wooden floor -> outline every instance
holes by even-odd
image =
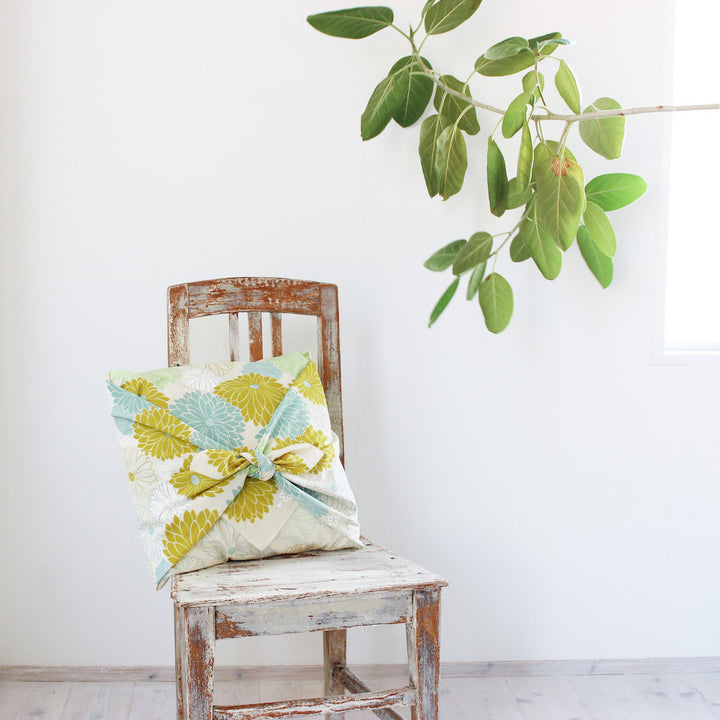
[[[640,674],[448,678],[441,682],[440,720],[699,720],[720,719],[720,672],[687,674]],[[174,684],[170,682],[36,682],[1,680],[0,685],[0,720],[174,720]],[[220,704],[237,704],[322,695],[322,684],[314,680],[255,680],[217,684],[215,703]],[[347,720],[370,720],[375,715],[364,713],[347,713]]]

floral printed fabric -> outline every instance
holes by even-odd
[[[360,546],[356,504],[338,457],[338,439],[332,432],[323,388],[314,363],[306,352],[250,363],[230,363],[169,368],[140,373],[111,371],[107,385],[113,401],[113,415],[139,521],[142,541],[158,589],[173,575],[233,560],[243,560],[320,549],[331,550]]]

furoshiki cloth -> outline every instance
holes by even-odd
[[[332,550],[360,546],[356,504],[338,456],[338,441],[331,428],[323,387],[315,365],[308,353],[296,353],[250,363],[227,363],[166,368],[145,372],[110,371],[108,382],[123,460],[127,470],[145,551],[158,589],[173,575],[233,560],[242,560],[320,549]]]

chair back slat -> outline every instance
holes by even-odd
[[[168,290],[168,365],[173,366],[190,364],[189,339],[189,319],[221,314],[229,315],[230,360],[237,361],[241,359],[240,344],[239,313],[248,313],[249,360],[254,361],[264,358],[262,313],[270,313],[272,356],[282,355],[282,314],[297,314],[317,317],[317,360],[318,370],[325,389],[332,428],[340,440],[340,459],[344,458],[337,287],[331,284],[276,278],[226,278],[171,286]]]
[[[229,337],[230,359],[233,362],[241,360],[240,347],[239,314],[240,313],[228,313],[229,327]]]
[[[271,328],[272,350],[272,356],[275,357],[282,355],[282,315],[278,313],[271,313]]]
[[[263,343],[262,320],[262,316],[260,312],[248,312],[249,332],[249,346],[250,360],[254,362],[263,359]]]

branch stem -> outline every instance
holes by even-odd
[[[642,114],[689,111],[710,110],[720,110],[720,103],[714,104],[674,106],[666,105],[626,108],[567,115],[548,112],[540,114],[533,114],[530,119],[536,121],[550,120],[571,123],[583,120],[598,119]],[[420,55],[418,50],[414,50],[413,54],[423,72],[433,79],[435,84],[448,94],[457,97],[478,108],[504,116],[504,110],[476,100],[450,87],[442,81],[441,75],[427,66]]]
[[[613,117],[623,117],[628,115],[688,111],[711,110],[720,110],[720,103],[718,104],[690,105],[678,106],[663,105],[616,109],[612,110],[596,111],[578,114],[566,115],[548,112],[547,114],[533,115],[531,119],[539,121],[551,120],[569,122],[592,119],[599,119]]]

